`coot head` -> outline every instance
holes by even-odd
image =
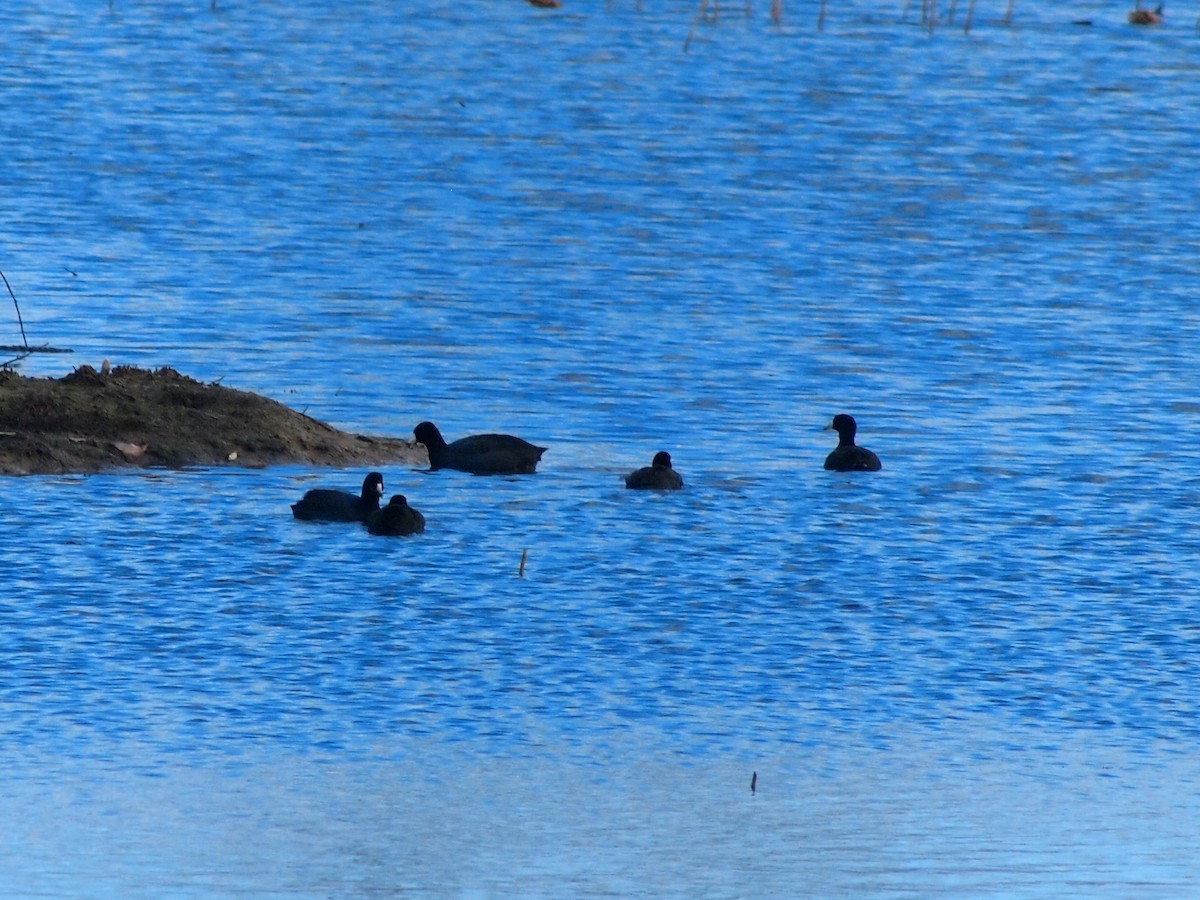
[[[370,472],[364,479],[361,491],[361,498],[364,502],[377,506],[384,492],[384,482],[382,474],[378,472]]]
[[[428,421],[423,421],[414,428],[414,436],[416,441],[424,445],[428,451],[435,451],[446,446],[446,442],[437,426]]]
[[[847,414],[836,414],[829,426],[826,426],[826,430],[833,430],[837,432],[839,436],[839,443],[853,445],[857,429],[857,424],[855,419],[851,416]]]

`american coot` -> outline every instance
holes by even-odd
[[[425,531],[425,518],[418,510],[408,505],[406,496],[397,494],[392,496],[387,506],[372,512],[367,521],[367,530],[374,535],[404,536]]]
[[[672,462],[669,452],[661,451],[654,456],[651,466],[641,468],[625,476],[626,487],[630,489],[659,490],[678,490],[684,487],[683,478],[672,467]]]
[[[291,506],[295,519],[348,522],[365,522],[370,514],[379,510],[379,501],[384,489],[382,474],[373,471],[364,478],[360,497],[347,492],[328,489],[310,489],[300,501]]]
[[[536,466],[546,448],[536,446],[515,436],[500,434],[483,434],[466,437],[447,444],[437,427],[429,422],[422,422],[413,430],[416,440],[426,446],[431,470],[454,469],[478,475],[531,474],[536,471]]]
[[[854,444],[857,427],[855,419],[848,414],[837,414],[825,430],[835,430],[839,435],[839,445],[827,457],[824,464],[825,470],[846,471],[879,471],[882,467],[881,462],[877,455],[868,449]]]

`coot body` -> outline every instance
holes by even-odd
[[[879,471],[882,467],[879,457],[869,449],[856,445],[855,440],[857,425],[853,417],[846,414],[837,414],[826,430],[835,430],[839,435],[839,444],[826,458],[824,466],[826,470],[841,471]]]
[[[625,476],[626,488],[633,489],[667,491],[683,489],[684,484],[682,477],[672,466],[672,462],[669,452],[661,451],[654,456],[651,466],[641,468]]]
[[[408,505],[405,495],[393,495],[387,506],[373,512],[367,520],[367,530],[374,535],[404,536],[425,532],[425,518],[419,511]]]
[[[383,478],[379,472],[371,472],[364,478],[360,496],[347,492],[328,489],[315,489],[307,491],[300,501],[292,505],[293,516],[297,519],[315,521],[366,522],[369,515],[379,509],[379,501],[384,489]]]
[[[532,474],[546,448],[536,446],[518,437],[502,434],[482,434],[465,437],[448,444],[436,426],[429,422],[421,422],[414,430],[415,439],[426,447],[431,470],[452,469],[482,475]]]

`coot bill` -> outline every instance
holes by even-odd
[[[374,535],[403,536],[425,532],[425,518],[419,511],[408,505],[406,496],[397,494],[391,497],[388,505],[372,513],[367,520],[367,530]]]
[[[660,451],[654,456],[651,466],[641,468],[625,476],[626,487],[630,489],[657,490],[665,491],[682,489],[684,485],[683,479],[677,471],[672,468],[672,462],[670,454],[665,451]]]
[[[826,458],[824,466],[826,470],[843,471],[879,471],[882,467],[879,457],[868,449],[854,444],[857,427],[855,419],[848,414],[837,414],[825,430],[835,430],[839,435],[839,445]]]
[[[370,514],[378,510],[380,498],[384,489],[383,476],[377,472],[371,472],[364,478],[360,496],[347,492],[329,489],[314,489],[307,492],[300,501],[291,506],[295,519],[308,520],[348,522],[365,522]]]
[[[462,438],[447,444],[435,424],[425,421],[414,428],[415,439],[426,447],[431,470],[452,469],[483,475],[532,474],[546,448],[536,446],[518,437],[502,434],[480,434]]]

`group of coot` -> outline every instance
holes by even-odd
[[[425,517],[408,503],[404,495],[394,494],[386,506],[379,506],[384,490],[383,475],[373,471],[364,478],[360,495],[329,489],[311,489],[291,508],[296,519],[363,523],[371,534],[404,536],[424,532]],[[470,436],[448,443],[433,423],[424,421],[414,429],[414,438],[426,447],[431,470],[452,469],[479,475],[533,474],[546,449],[511,435],[489,433]],[[878,455],[855,443],[857,425],[852,415],[838,414],[826,429],[838,432],[839,444],[825,459],[824,469],[836,471],[879,471],[882,467]],[[650,464],[625,476],[626,488],[633,489],[668,491],[682,489],[685,481],[673,467],[670,453],[660,450]]]
[[[359,495],[331,489],[313,489],[305,493],[301,500],[291,506],[296,519],[315,521],[354,522],[365,524],[370,533],[385,535],[407,535],[424,532],[425,522],[422,513],[408,505],[405,495],[393,495],[387,506],[380,508],[380,499],[384,490],[383,475],[378,472],[371,472],[365,478]]]

